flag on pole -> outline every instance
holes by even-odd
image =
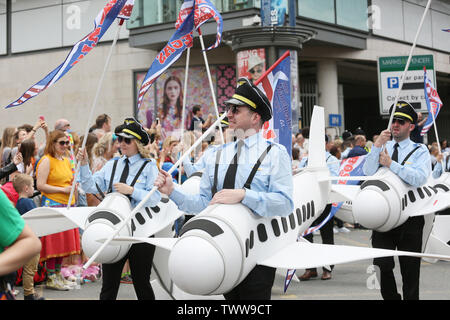
[[[127,0],[125,5],[123,7],[117,18],[125,20],[131,19],[130,18],[134,5],[134,0]]]
[[[442,31],[446,32],[450,32],[450,29],[442,29]]]
[[[345,159],[341,161],[340,167],[339,176],[343,177],[350,176],[360,176],[364,175],[363,171],[363,167],[366,159],[366,155],[355,157]],[[332,208],[329,214],[319,225],[309,228],[303,232],[303,234],[299,235],[299,239],[319,229],[329,221],[336,213],[340,208],[344,202],[338,203],[332,203]],[[285,279],[284,288],[285,293],[295,273],[296,269],[288,269]],[[355,185],[359,183],[359,181],[351,180],[339,180],[337,184]]]
[[[258,85],[258,88],[264,92],[271,103],[273,111],[273,117],[263,125],[263,135],[266,139],[275,141],[285,146],[290,157],[292,153],[292,122],[290,84],[290,56],[288,53],[272,71],[263,76]]]
[[[193,46],[193,31],[197,29],[210,18],[214,18],[218,24],[216,40],[215,44],[208,48],[207,50],[213,49],[220,44],[222,31],[222,18],[220,14],[209,0],[186,0],[182,5],[175,25],[176,31],[165,46],[157,56],[148,71],[144,79],[138,92],[137,105],[138,109],[141,107],[144,96],[148,90],[160,75],[164,72],[174,63],[180,58],[185,49]]]
[[[6,108],[14,107],[22,104],[31,98],[35,97],[41,92],[51,86],[60,79],[74,66],[79,62],[95,47],[122,10],[126,4],[133,1],[119,0],[111,0],[106,5],[98,14],[94,21],[94,30],[76,43],[66,58],[64,62],[55,69],[44,78],[30,88],[18,99],[7,106]],[[127,12],[133,9],[128,6]]]
[[[212,18],[214,18],[217,24],[217,32],[216,39],[215,43],[205,50],[210,50],[216,48],[220,44],[222,35],[223,27],[223,21],[221,15],[215,7],[210,0],[185,0],[181,7],[175,26],[176,29],[178,29],[192,10],[195,4],[194,23],[195,29],[197,29],[207,21]]]
[[[426,69],[424,66],[424,82],[425,98],[427,106],[428,112],[428,116],[426,121],[423,127],[421,133],[421,137],[428,132],[437,117],[440,110],[443,104],[439,96],[430,79],[427,76]]]

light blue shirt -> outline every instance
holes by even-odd
[[[339,176],[340,166],[340,160],[338,159],[327,151],[326,152],[326,160],[327,166],[330,172],[330,175],[333,176]],[[337,181],[333,181],[332,183],[337,183]]]
[[[441,162],[437,162],[433,170],[432,174],[433,178],[437,179],[438,178],[441,176],[443,170],[442,169],[442,164]],[[446,168],[445,172],[446,171],[450,171],[449,170],[450,161],[447,161],[449,155],[445,156],[444,155],[443,162],[444,160],[444,165]]]
[[[215,150],[218,146],[209,146],[205,151],[198,161],[195,163],[191,163],[187,156],[183,161],[182,161],[185,172],[188,177],[190,177],[193,173],[202,171],[206,166],[206,162],[210,161],[209,157],[215,154]],[[211,161],[214,161],[214,157],[213,160]]]
[[[293,184],[291,164],[291,160],[284,146],[272,142],[272,147],[261,164],[251,184],[249,189],[245,189],[246,193],[242,203],[258,215],[266,217],[277,216],[286,216],[293,212],[294,206],[292,198],[293,190]],[[214,181],[215,163],[218,149],[222,149],[218,170],[217,187],[218,192],[222,189],[225,175],[229,165],[237,150],[237,142],[232,142],[215,148],[214,153],[209,156],[200,183],[200,193],[195,195],[184,194],[177,185],[169,198],[176,203],[180,210],[190,213],[198,213],[207,207],[212,197],[212,188]],[[269,142],[258,133],[245,139],[238,162],[235,186],[236,190],[243,187],[252,169],[263,152],[267,149]]]
[[[396,174],[406,183],[412,186],[417,187],[421,186],[426,183],[427,180],[431,173],[431,159],[430,154],[426,146],[422,144],[413,142],[408,138],[400,142],[399,141],[398,154],[398,162],[393,161],[389,169]],[[374,175],[380,166],[379,157],[382,148],[378,148],[373,144],[371,151],[367,156],[363,168],[364,175]],[[395,141],[391,140],[386,143],[386,149],[391,158],[394,149]],[[417,146],[420,146],[407,160],[405,164],[401,165],[406,156]]]
[[[92,174],[88,165],[82,166],[80,168],[80,177],[82,189],[87,193],[97,194],[98,190],[95,183],[97,183],[101,191],[107,193],[110,184],[111,176],[115,159],[110,159],[102,168],[102,169]],[[131,195],[131,204],[133,208],[141,201],[144,199],[147,194],[153,187],[154,182],[159,173],[155,160],[151,160],[144,168],[134,186],[133,192]],[[146,159],[142,158],[140,154],[137,154],[129,158],[129,173],[126,182],[129,186],[130,185],[141,167]],[[125,161],[126,156],[122,156],[118,161],[113,180],[113,185],[119,182],[122,173],[125,165]],[[152,207],[156,205],[161,199],[161,195],[159,191],[155,191],[148,201],[146,205]],[[113,186],[111,191],[115,191]]]

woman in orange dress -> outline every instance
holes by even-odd
[[[64,131],[56,130],[51,132],[47,140],[44,156],[39,161],[36,172],[37,182],[37,188],[41,191],[42,197],[41,205],[51,207],[66,207],[68,203],[73,179],[73,174],[68,156],[69,139]],[[64,279],[61,273],[61,269],[62,261],[64,257],[76,254],[80,254],[80,238],[78,229],[72,229],[66,231],[41,237],[42,248],[40,261],[46,261],[46,266],[48,273],[47,288],[52,289],[65,291],[73,287],[72,283]],[[74,197],[71,202],[71,207],[75,202]]]

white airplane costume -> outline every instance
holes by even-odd
[[[308,167],[294,176],[294,211],[287,217],[262,218],[257,216],[242,204],[218,204],[210,206],[187,222],[183,227],[179,238],[149,238],[174,222],[182,213],[172,206],[174,202],[158,203],[159,212],[149,208],[134,217],[130,225],[122,229],[119,236],[114,239],[99,256],[103,259],[117,259],[131,243],[146,242],[170,251],[168,259],[168,270],[170,277],[178,288],[190,294],[201,295],[216,295],[226,293],[242,281],[256,264],[278,268],[295,269],[302,269],[369,259],[377,257],[404,255],[418,257],[440,258],[450,260],[450,256],[441,256],[361,247],[315,244],[307,242],[297,242],[298,235],[307,229],[324,209],[327,203],[348,200],[357,190],[331,184],[329,172],[325,162],[324,127],[324,109],[316,106],[314,110],[311,123]],[[78,226],[85,229],[83,243],[92,252],[111,234],[124,215],[132,212],[122,201],[121,196],[112,194],[113,200],[107,201],[109,196],[96,208],[37,208],[24,215],[31,228],[41,235],[61,231]],[[184,188],[194,190],[195,180],[191,178],[185,182]],[[30,223],[41,214],[48,214],[43,223]],[[63,227],[50,228],[48,218],[57,221]],[[137,222],[141,227],[138,233]],[[133,222],[136,228],[133,232]]]

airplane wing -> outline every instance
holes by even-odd
[[[140,212],[136,213],[132,220],[133,236],[140,238],[144,238],[149,237],[153,235],[162,230],[168,226],[174,223],[174,221],[181,217],[184,213],[178,209],[174,202],[165,196],[163,196],[160,202],[156,206],[152,208],[146,207]]]
[[[78,227],[84,229],[87,216],[97,207],[72,207],[69,209],[64,208],[38,207],[28,212],[22,216],[26,222],[37,236],[39,237],[68,230]]]
[[[108,244],[113,245],[123,245],[128,244],[145,243],[143,242],[148,243],[156,246],[160,248],[165,249],[170,251],[178,240],[178,238],[156,238],[134,237],[116,237]],[[97,241],[101,243],[102,243],[107,240],[105,239],[98,239]]]
[[[436,215],[435,219],[431,233],[427,241],[426,247],[424,251],[431,254],[441,254],[450,255],[450,245],[448,244],[450,241],[450,215]],[[430,261],[428,260],[426,261],[435,263],[438,260],[436,259]]]
[[[448,194],[440,193],[438,193],[428,202],[421,208],[413,213],[410,214],[411,217],[425,215],[437,212],[445,209],[449,207],[450,205],[450,200]]]
[[[146,208],[140,212],[136,213],[132,221],[135,229],[133,233],[133,237],[146,238],[154,235],[175,222],[179,218],[185,214],[177,208],[176,204],[165,195],[162,195],[161,200],[156,207],[150,208]],[[192,176],[181,185],[181,190],[187,193],[194,194],[199,192],[201,175]]]
[[[432,258],[442,259],[450,261],[450,256],[440,255],[436,255],[425,253],[417,253],[393,250],[378,249],[374,248],[336,245],[328,245],[320,244],[295,242],[274,254],[269,258],[257,262],[257,264],[276,268],[299,269],[313,268],[327,265],[331,265],[347,263],[379,257],[396,256],[406,256]]]
[[[329,199],[331,203],[348,201],[353,201],[357,194],[360,190],[360,186],[358,185],[350,185],[336,184],[332,184],[331,187],[331,191]]]

